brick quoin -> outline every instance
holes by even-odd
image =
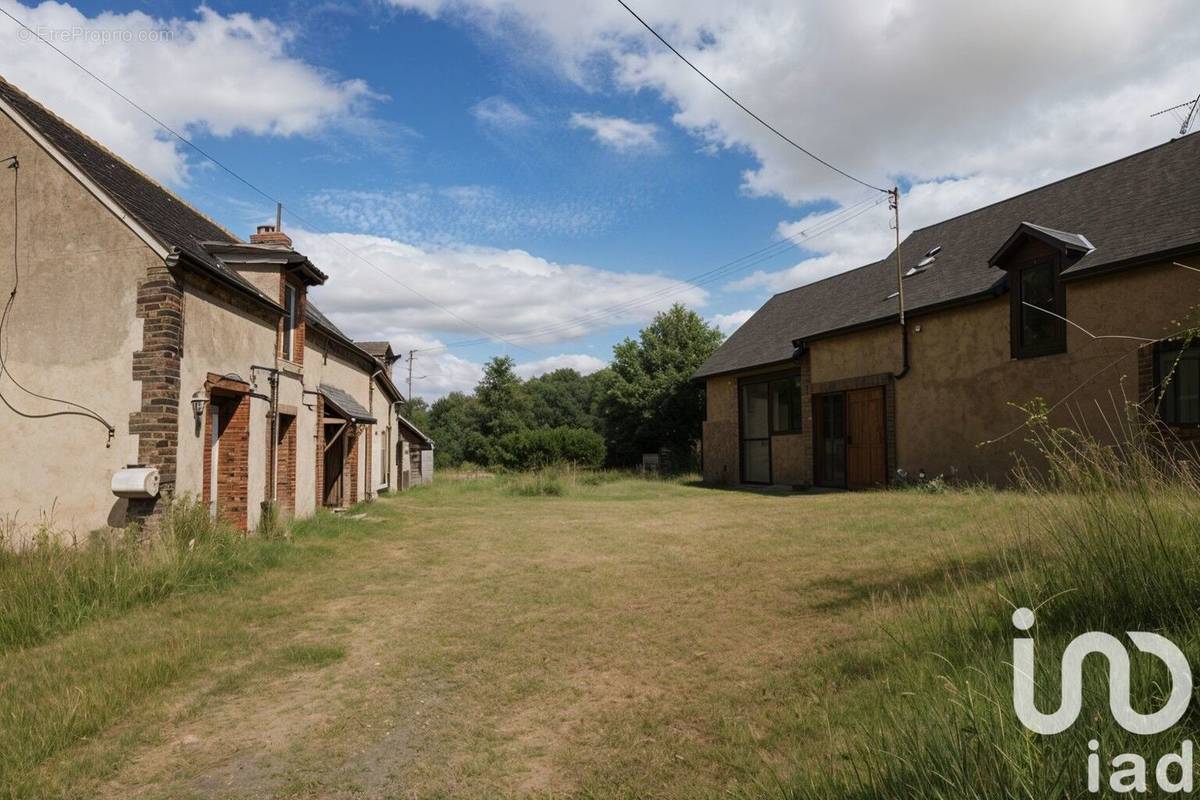
[[[303,366],[306,334],[306,322],[307,287],[303,282],[291,279],[281,270],[278,301],[281,306],[285,306],[285,286],[292,285],[297,291],[297,323],[294,333],[293,350],[291,362]],[[285,317],[281,314],[276,325],[277,335],[277,356],[282,358],[283,354],[284,329]]]
[[[289,516],[294,515],[296,491],[296,459],[297,427],[295,415],[280,414],[277,453],[278,464],[276,478],[276,498],[279,509]],[[268,464],[268,480],[270,477],[270,464]]]
[[[344,469],[344,474],[349,482],[349,500],[347,505],[354,505],[358,500],[358,463],[359,441],[359,425],[352,423],[348,423],[346,435],[351,437],[351,443],[348,449],[346,458],[347,462]]]
[[[364,450],[364,492],[366,499],[371,499],[373,495],[372,472],[372,448],[373,426],[367,424],[364,428],[365,433]]]
[[[146,279],[139,284],[136,301],[136,317],[143,320],[142,347],[132,356],[132,379],[141,384],[141,409],[129,415],[129,432],[138,436],[138,462],[158,469],[160,476],[160,498],[173,495],[176,486],[180,392],[180,365],[183,349],[184,323],[182,285],[164,263],[147,269]],[[129,500],[127,511],[127,521],[151,524],[160,516],[163,505],[158,498]]]

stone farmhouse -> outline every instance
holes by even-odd
[[[0,79],[0,160],[0,243],[0,281],[8,304],[0,330],[0,432],[6,466],[0,473],[0,512],[29,523],[51,514],[55,528],[81,531],[153,520],[170,496],[190,495],[242,529],[253,530],[268,507],[296,516],[309,516],[319,507],[338,508],[429,479],[433,442],[400,415],[403,398],[390,377],[389,351],[357,345],[309,300],[309,290],[328,279],[277,226],[262,226],[244,242],[13,86]]]

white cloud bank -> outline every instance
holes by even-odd
[[[1177,0],[1148,4],[1133,0],[1041,2],[964,3],[959,0],[859,0],[797,3],[793,0],[660,0],[634,5],[643,16],[720,85],[814,152],[873,184],[888,187],[901,179],[914,185],[902,204],[904,231],[1168,140],[1178,128],[1171,115],[1150,119],[1150,113],[1195,97],[1200,69],[1200,32],[1193,2]],[[549,64],[567,78],[596,91],[614,85],[629,92],[654,91],[675,110],[672,120],[710,149],[748,151],[758,163],[743,173],[742,190],[750,195],[773,195],[798,204],[826,197],[842,204],[858,199],[864,189],[799,154],[738,110],[653,39],[616,3],[590,4],[587,13],[559,0],[391,0],[395,5],[475,27],[537,64]],[[741,287],[783,289],[879,258],[889,250],[885,209],[876,209],[813,245],[818,255],[783,272],[742,281]],[[812,218],[782,224],[781,233],[810,225]]]
[[[471,112],[477,121],[487,126],[504,130],[515,130],[525,128],[534,122],[533,118],[513,102],[501,96],[491,96],[479,102],[471,108]]]
[[[727,336],[731,335],[735,331],[751,317],[755,313],[756,309],[743,309],[727,314],[717,314],[712,318],[711,323]]]
[[[292,229],[295,245],[331,276],[327,284],[313,290],[314,302],[354,339],[387,339],[399,354],[416,348],[414,393],[431,399],[455,390],[470,391],[479,379],[481,365],[460,356],[461,349],[444,350],[443,345],[489,339],[485,333],[436,307],[386,276],[390,275],[465,320],[509,341],[491,341],[519,361],[519,374],[528,377],[566,366],[587,373],[604,367],[605,361],[587,354],[541,355],[547,349],[617,325],[643,324],[678,301],[697,308],[707,303],[707,292],[660,275],[618,272],[577,264],[561,264],[521,251],[461,245],[426,249],[389,238],[359,234],[320,234]],[[656,295],[656,300],[625,308],[630,298]],[[368,260],[386,275],[346,252],[342,245]],[[396,378],[403,387],[407,369],[397,364]]]
[[[201,5],[194,19],[162,19],[137,11],[122,14],[105,11],[91,18],[69,5],[47,2],[31,8],[10,0],[0,0],[1,6],[185,136],[202,131],[221,137],[244,133],[266,136],[314,135],[330,129],[350,131],[360,127],[374,94],[362,80],[340,80],[288,53],[293,32],[269,20],[246,13],[224,14]],[[13,21],[0,16],[0,74],[67,119],[84,125],[86,132],[159,179],[177,185],[187,181],[190,153],[149,120],[38,40],[23,34]]]

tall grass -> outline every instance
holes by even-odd
[[[174,593],[212,587],[226,583],[232,576],[267,565],[275,559],[278,542],[251,541],[231,526],[211,519],[206,506],[185,496],[171,501],[154,533],[144,535],[135,527],[99,531],[79,542],[55,532],[48,522],[39,526],[32,537],[26,538],[11,521],[0,529],[0,651],[36,645],[95,618],[163,599]]]
[[[951,594],[914,601],[907,623],[891,632],[897,644],[897,655],[876,670],[877,700],[846,736],[829,744],[827,772],[793,778],[771,792],[793,798],[926,798],[933,800],[1096,797],[1086,787],[1088,740],[1098,739],[1102,765],[1120,753],[1137,752],[1147,757],[1152,790],[1155,760],[1197,734],[1198,717],[1190,712],[1175,729],[1152,737],[1131,735],[1117,725],[1109,712],[1107,664],[1098,656],[1085,666],[1084,711],[1073,727],[1053,737],[1034,734],[1021,725],[1012,706],[1012,638],[1011,614],[1016,607],[1035,608],[1038,704],[1043,711],[1059,706],[1060,658],[1067,643],[1082,632],[1105,631],[1126,642],[1133,658],[1131,703],[1146,713],[1162,707],[1171,684],[1164,666],[1129,645],[1124,631],[1158,631],[1190,654],[1200,649],[1200,487],[1194,465],[1179,456],[1186,451],[1134,414],[1123,422],[1119,445],[1105,445],[1067,430],[1037,429],[1034,438],[1043,458],[1036,469],[1027,465],[1021,479],[1035,500],[1015,526],[1013,544],[986,573],[1001,577],[983,585],[960,580]],[[1102,771],[1101,786],[1108,787],[1108,771]]]

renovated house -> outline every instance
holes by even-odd
[[[321,506],[342,507],[401,486],[409,463],[398,458],[411,428],[398,414],[402,398],[384,361],[356,344],[309,301],[309,290],[328,279],[277,226],[266,225],[243,242],[16,88],[0,79],[0,177],[0,281],[11,300],[0,326],[0,433],[11,468],[0,470],[0,512],[30,522],[51,513],[56,526],[80,531],[153,519],[170,495],[191,495],[244,530],[254,529],[266,507],[303,517]]]
[[[1191,135],[910,233],[893,253],[879,261],[774,296],[720,347],[694,376],[706,386],[707,415],[703,428],[703,471],[707,482],[860,488],[889,484],[900,473],[1005,483],[1019,455],[1028,455],[1025,406],[1045,401],[1053,425],[1072,426],[1111,441],[1130,400],[1140,402],[1182,441],[1200,439],[1200,346],[1180,336],[1200,301],[1200,135]],[[901,325],[897,272],[903,273],[904,320]]]

